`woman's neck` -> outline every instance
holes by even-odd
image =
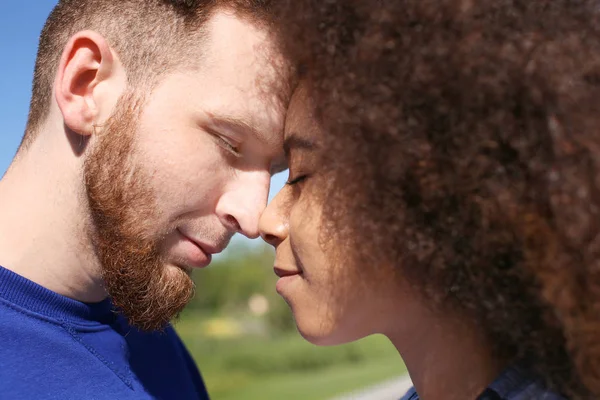
[[[393,343],[403,359],[421,400],[454,399],[458,400],[475,399],[501,372],[505,365],[492,356],[491,349],[481,330],[476,328],[476,324],[467,319],[441,313],[435,314],[427,310],[422,310],[398,322],[386,335]]]

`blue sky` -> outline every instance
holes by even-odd
[[[47,16],[56,2],[55,0],[36,0],[35,2],[21,1],[5,1],[0,8],[0,123],[0,175],[2,175],[8,166],[21,139],[24,129],[28,112],[32,77],[39,34]]]
[[[10,163],[20,142],[26,122],[29,106],[33,71],[37,49],[39,34],[48,15],[56,3],[56,0],[37,0],[33,1],[5,1],[0,7],[0,158],[0,176],[2,176]],[[282,187],[287,177],[287,171],[274,177],[271,189],[270,198]]]

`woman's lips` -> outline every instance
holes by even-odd
[[[301,274],[302,273],[300,270],[294,269],[286,269],[279,267],[275,266],[274,269],[274,273],[280,278],[282,278]]]
[[[276,284],[276,291],[284,297],[289,296],[291,292],[294,285],[294,282],[302,279],[302,271],[297,269],[285,269],[280,267],[274,266],[274,272],[279,278]]]

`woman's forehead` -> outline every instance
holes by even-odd
[[[314,111],[314,103],[311,97],[306,83],[302,83],[297,87],[292,96],[286,117],[285,128],[285,136],[287,137],[293,135],[307,137],[311,137],[318,136],[320,132]]]

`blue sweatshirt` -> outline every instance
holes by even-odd
[[[172,327],[161,333],[143,333],[129,326],[123,317],[116,315],[109,300],[94,304],[86,304],[64,297],[46,289],[0,266],[0,399],[121,400],[138,399],[208,399],[202,379],[192,359]]]

